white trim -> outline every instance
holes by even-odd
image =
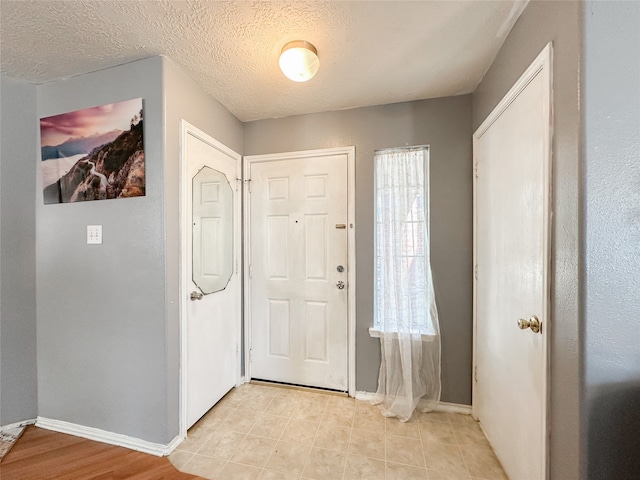
[[[95,428],[75,424],[63,421],[50,419],[42,417],[38,417],[35,423],[36,427],[84,438],[91,440],[122,447],[158,456],[165,456],[170,454],[179,444],[182,440],[177,436],[167,444],[160,444],[147,441],[121,434],[110,432]]]
[[[472,415],[472,406],[468,405],[445,402],[439,402],[437,407],[436,407],[435,411],[441,412],[454,413],[468,415]]]
[[[355,342],[356,330],[356,258],[355,235],[355,146],[333,148],[260,155],[244,156],[244,178],[248,179],[249,187],[245,184],[243,201],[244,205],[244,263],[245,267],[244,288],[244,321],[245,343],[245,375],[247,379],[251,379],[250,356],[251,321],[250,317],[251,307],[250,299],[251,295],[250,268],[251,264],[250,251],[250,203],[249,199],[250,189],[250,166],[254,163],[301,158],[317,157],[343,154],[347,154],[347,207],[348,261],[348,305],[347,309],[348,323],[348,394],[353,398],[356,394]]]
[[[242,179],[241,155],[235,152],[206,133],[181,118],[180,125],[180,176],[179,180],[180,198],[179,218],[180,228],[180,286],[179,301],[180,323],[180,397],[179,440],[177,444],[186,438],[187,430],[187,394],[186,375],[188,359],[187,350],[187,330],[188,304],[186,300],[188,293],[188,284],[190,280],[187,276],[188,269],[184,258],[188,235],[185,226],[185,207],[190,200],[187,188],[184,188],[189,166],[185,160],[187,151],[186,135],[191,135],[236,161],[237,166],[236,173],[238,179]],[[237,330],[238,347],[237,351],[236,386],[242,385],[241,366],[242,362],[240,344],[242,332],[242,321],[240,321]],[[234,245],[240,244],[242,250],[242,239],[241,235],[242,223],[241,209],[238,209],[234,214]],[[240,290],[237,300],[240,306],[240,312],[242,312],[242,289],[243,281],[242,274],[243,268],[241,264],[236,274],[240,276],[239,280]],[[241,189],[234,194],[234,200],[242,201]],[[236,253],[238,262],[242,263],[242,255],[241,251]]]
[[[439,402],[437,406],[434,411],[443,412],[463,414],[468,415],[472,415],[472,409],[471,405],[458,404],[454,403],[444,402]],[[369,402],[373,400],[375,393],[362,391],[357,391],[355,397],[356,400]]]
[[[361,401],[372,401],[375,395],[373,392],[357,391],[355,395],[355,399]]]
[[[374,327],[371,327],[368,329],[370,337],[375,338],[381,338],[384,332],[378,328]],[[421,334],[421,340],[424,342],[432,342],[436,338],[436,334]],[[397,332],[390,332],[394,335],[393,338],[397,338]]]
[[[26,420],[2,426],[0,426],[0,432],[3,431],[21,428],[26,426],[35,424],[36,423],[36,419],[28,419],[30,420]]]
[[[543,256],[543,287],[544,291],[542,321],[543,346],[542,367],[545,377],[542,395],[543,400],[542,413],[542,470],[545,478],[549,478],[549,440],[550,433],[549,412],[550,392],[549,383],[551,375],[550,368],[549,351],[551,324],[550,306],[551,290],[549,271],[551,267],[552,219],[552,173],[553,98],[553,43],[549,42],[480,126],[473,135],[473,163],[474,167],[473,186],[473,260],[474,270],[477,263],[477,169],[477,144],[480,138],[539,73],[543,76],[545,87],[543,94],[543,112],[548,121],[547,128],[544,137],[544,185],[546,192],[544,196],[544,221],[543,234],[545,238]],[[473,280],[473,348],[472,393],[473,417],[477,418],[478,401],[475,385],[475,374],[477,367],[477,279],[474,273]]]

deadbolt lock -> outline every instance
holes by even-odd
[[[337,267],[337,271],[341,273],[345,270],[344,269],[343,265],[338,265]]]

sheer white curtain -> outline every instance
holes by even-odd
[[[407,421],[417,407],[421,411],[433,410],[439,401],[441,388],[440,375],[440,337],[429,255],[428,222],[428,149],[423,147],[381,150],[375,152],[376,210],[376,250],[374,328],[380,331],[381,361],[377,391],[372,403],[380,405],[383,415],[397,417],[402,421]]]

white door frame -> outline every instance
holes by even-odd
[[[347,232],[348,275],[347,304],[348,329],[347,333],[348,365],[348,395],[354,398],[356,393],[355,366],[356,282],[355,215],[355,146],[260,155],[244,156],[244,177],[250,177],[250,167],[253,163],[266,162],[278,160],[291,160],[301,158],[318,157],[341,154],[347,154]],[[250,202],[248,196],[251,186],[251,178],[245,178],[245,184],[243,201],[244,207],[244,257],[243,261],[245,270],[244,279],[244,326],[245,376],[247,380],[251,379],[251,364],[250,360],[251,338],[251,287],[250,276],[251,260],[250,256],[251,248]]]
[[[237,188],[241,188],[241,155],[235,152],[206,133],[182,119],[180,123],[180,175],[179,179],[180,197],[179,219],[180,223],[180,270],[179,301],[180,323],[180,372],[179,433],[180,439],[186,438],[187,428],[187,365],[188,361],[187,348],[187,329],[188,307],[187,296],[190,290],[189,285],[190,279],[187,274],[188,268],[186,260],[187,248],[191,248],[187,241],[187,228],[191,228],[191,219],[186,219],[186,206],[190,200],[185,181],[190,183],[191,179],[188,174],[188,164],[186,160],[187,148],[187,135],[192,135],[229,157],[236,160],[237,165],[236,174],[236,179],[229,179],[233,187],[234,180]],[[241,233],[242,218],[241,214],[242,208],[234,209],[234,247],[242,240]],[[237,348],[237,359],[236,386],[241,385],[241,353]],[[241,333],[242,323],[240,320],[237,327],[237,334],[238,342],[242,341]],[[242,276],[243,272],[241,265],[236,265],[234,274]],[[241,287],[237,299],[240,307],[242,300]],[[234,199],[242,197],[234,194]],[[242,255],[237,256],[241,263]],[[238,282],[242,286],[242,277]],[[243,311],[239,307],[239,312]]]
[[[552,192],[551,173],[552,151],[553,113],[552,105],[553,89],[552,67],[553,63],[553,47],[550,41],[515,84],[489,115],[473,135],[473,160],[474,164],[473,187],[474,206],[473,211],[473,251],[475,271],[473,283],[473,375],[475,387],[477,367],[477,285],[478,281],[477,268],[477,193],[478,171],[477,144],[480,138],[538,74],[543,75],[545,84],[543,99],[544,116],[548,118],[548,122],[545,126],[544,143],[544,180],[545,191],[543,211],[544,217],[543,268],[543,287],[544,293],[542,319],[544,331],[543,340],[543,363],[542,367],[545,377],[543,388],[543,407],[542,418],[544,423],[541,448],[543,464],[541,470],[547,479],[549,474],[548,465],[549,452],[548,448],[549,426],[548,416],[550,367],[549,356],[549,338],[551,330],[550,301],[551,292],[550,281],[552,228],[551,221],[552,215],[551,208]],[[477,393],[475,388],[472,388],[472,414],[477,420]]]

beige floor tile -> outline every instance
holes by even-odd
[[[216,431],[232,431],[242,433],[248,433],[251,429],[260,415],[259,411],[237,409],[220,425]]]
[[[325,405],[318,403],[314,403],[303,400],[298,406],[294,412],[292,418],[296,419],[309,421],[318,423],[322,421],[325,409]]]
[[[271,400],[269,405],[265,408],[264,413],[281,416],[291,417],[293,413],[296,409],[299,404],[299,400],[293,398],[276,396]]]
[[[264,469],[258,478],[258,480],[299,480],[301,476],[295,475],[291,475],[287,474],[277,471]]]
[[[318,429],[313,446],[321,448],[346,452],[350,441],[351,433],[351,429],[347,427],[333,426],[321,424]]]
[[[458,424],[454,425],[454,431],[459,444],[461,445],[474,445],[479,444],[488,447],[489,445],[483,432],[478,424],[475,421],[474,423]]]
[[[430,480],[426,469],[407,465],[404,465],[387,462],[386,465],[386,480]]]
[[[227,419],[235,410],[235,408],[223,406],[223,405],[218,404],[206,413],[196,424],[193,428],[199,424],[203,423],[210,426],[214,426],[221,423]]]
[[[428,470],[429,480],[469,480],[470,477],[461,473],[433,470]]]
[[[325,410],[322,422],[328,424],[347,427],[351,427],[353,424],[353,420],[355,416],[355,404],[348,404],[336,405],[328,404]]]
[[[343,476],[346,454],[334,451],[317,448],[312,448],[302,475],[305,478],[317,480],[342,480]]]
[[[374,458],[385,460],[385,435],[381,432],[375,432],[363,430],[352,429],[348,453],[350,454]]]
[[[261,472],[261,469],[256,467],[238,464],[229,461],[225,466],[218,474],[215,480],[257,480]]]
[[[415,413],[410,422],[400,422],[395,418],[384,418],[377,407],[351,398],[307,391],[249,384],[232,390],[189,431],[188,438],[168,457],[180,470],[206,478],[221,480],[245,479],[250,480],[359,480],[406,480],[423,479],[438,480],[506,480],[506,476],[477,423],[468,415],[441,412]]]
[[[426,465],[429,470],[436,470],[448,472],[462,477],[469,476],[460,449],[457,445],[450,445],[437,442],[423,442],[423,446]]]
[[[199,455],[205,455],[211,457],[218,457],[226,460],[230,459],[244,439],[246,435],[238,432],[222,431],[217,431],[212,436],[200,449],[198,452]]]
[[[296,419],[291,419],[282,433],[281,440],[312,446],[314,441],[316,433],[320,424],[315,422],[308,422],[304,420]]]
[[[372,405],[369,401],[363,400],[356,400],[355,403],[356,411],[363,411],[372,412],[372,413],[376,412],[380,414],[380,409],[378,405]]]
[[[350,406],[354,408],[357,401],[354,398],[345,396],[331,395],[328,399],[328,405],[337,406]]]
[[[247,435],[229,461],[233,462],[262,468],[266,464],[278,440]]]
[[[263,413],[257,419],[248,434],[276,439],[280,438],[289,421],[289,418],[280,416],[271,415]]]
[[[169,461],[178,469],[181,469],[194,454],[195,453],[185,451],[175,450],[168,456]]]
[[[458,444],[454,430],[450,424],[437,421],[428,421],[424,420],[419,426],[420,435],[423,441],[432,442],[437,442],[455,445]]]
[[[293,442],[279,441],[276,446],[265,468],[293,475],[301,475],[305,465],[311,447]]]
[[[419,429],[419,425],[418,421],[412,419],[407,422],[402,422],[394,417],[385,418],[386,426],[386,434],[391,435],[398,436],[420,439]]]
[[[421,413],[418,417],[418,422],[427,421],[437,421],[449,423],[449,413],[432,411],[425,413]]]
[[[362,430],[385,431],[385,418],[375,406],[373,409],[356,409],[355,415],[353,423],[353,428],[364,429]]]
[[[212,479],[217,478],[218,473],[221,471],[227,462],[225,460],[218,458],[213,458],[195,454],[180,470],[184,472],[208,479]]]
[[[197,453],[200,449],[206,442],[213,433],[211,435],[207,436],[196,437],[192,436],[188,436],[177,448],[176,446],[176,450],[181,451],[193,453]]]
[[[319,404],[323,406],[327,405],[331,396],[327,394],[322,393],[306,392],[302,392],[301,399],[301,404],[306,404],[310,403]]]
[[[206,441],[218,428],[222,420],[218,417],[212,417],[206,418],[206,415],[187,431],[187,437],[177,448],[178,450],[189,451],[195,454]]]
[[[476,445],[461,445],[462,454],[467,468],[472,477],[491,480],[507,480],[507,477],[500,463],[492,449],[488,446]]]
[[[255,412],[260,413],[265,411],[275,397],[271,395],[269,396],[258,396],[244,400],[237,408],[240,410]]]
[[[425,467],[424,453],[423,452],[421,440],[406,437],[386,436],[386,461],[391,462],[405,464],[420,467]]]
[[[473,424],[477,423],[470,414],[447,413],[448,417],[450,421],[453,425],[458,424]]]
[[[220,400],[216,406],[234,409],[238,407],[242,401],[242,393],[238,393],[244,390],[234,389],[229,392]]]
[[[347,457],[345,467],[344,480],[385,480],[385,462],[381,460],[355,455],[348,454]]]

